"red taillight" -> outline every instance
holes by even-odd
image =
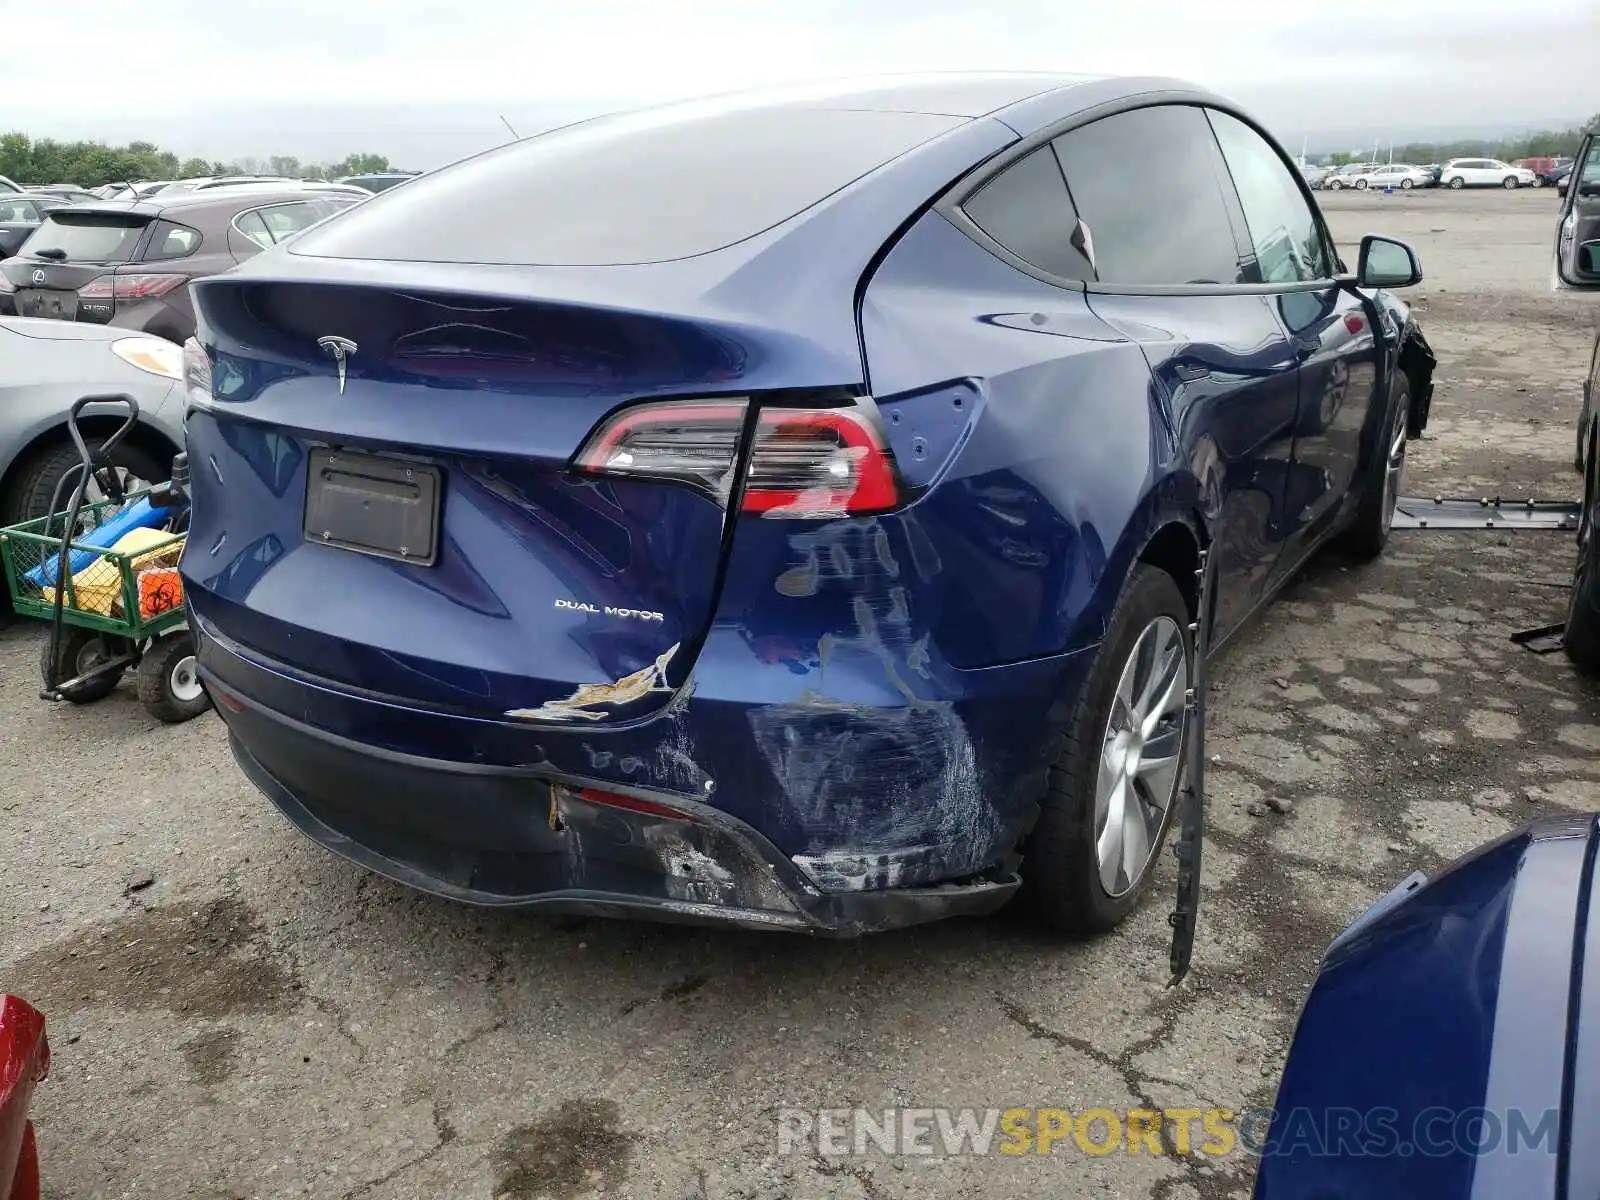
[[[179,274],[157,273],[137,274],[111,274],[99,276],[78,290],[81,299],[110,299],[121,301],[161,296],[189,280],[187,276]]]
[[[742,501],[742,511],[777,517],[821,517],[880,512],[898,507],[902,498],[892,456],[861,408],[808,408],[767,406],[760,408]],[[573,463],[578,470],[599,474],[678,480],[699,486],[719,497],[726,496],[746,426],[746,400],[709,402],[667,402],[639,405],[617,413],[598,428]]]

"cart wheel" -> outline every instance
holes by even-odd
[[[141,701],[149,712],[164,723],[175,724],[187,721],[205,712],[210,706],[210,700],[199,679],[193,639],[188,632],[180,631],[165,635],[155,642],[141,660],[138,677],[138,690]]]
[[[54,676],[57,680],[69,680],[93,670],[96,666],[124,653],[123,640],[89,629],[65,626],[60,632]],[[61,692],[62,698],[74,704],[84,704],[102,699],[115,689],[126,668],[116,668]],[[50,641],[47,637],[41,650],[41,680],[48,686],[52,673],[50,669]]]

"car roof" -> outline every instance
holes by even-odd
[[[170,212],[236,207],[241,210],[300,200],[341,196],[347,193],[302,187],[274,188],[259,185],[234,188],[221,187],[197,191],[156,195],[135,200],[110,199],[76,205],[73,211],[139,215],[154,217]]]

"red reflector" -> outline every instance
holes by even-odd
[[[629,796],[591,788],[567,789],[584,802],[647,815],[682,821],[693,821],[692,817],[681,811],[666,805]]]

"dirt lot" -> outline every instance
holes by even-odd
[[[1580,684],[1561,657],[1538,658],[1509,644],[1509,631],[1560,618],[1572,544],[1567,534],[1402,534],[1374,567],[1317,563],[1218,668],[1206,906],[1196,973],[1181,990],[1164,990],[1170,872],[1153,902],[1120,934],[1088,946],[1055,946],[1000,920],[950,924],[850,943],[477,912],[412,894],[337,861],[301,839],[236,773],[214,720],[154,729],[129,689],[77,712],[37,700],[38,631],[0,633],[0,846],[0,985],[31,995],[50,1014],[57,1068],[37,1102],[48,1195],[57,1198],[464,1197],[866,1198],[1247,1195],[1252,1164],[1242,1155],[1201,1163],[1145,1154],[1090,1157],[1065,1144],[1051,1158],[778,1159],[773,1115],[779,1106],[1245,1106],[1267,1101],[1322,945],[1349,919],[1414,868],[1429,868],[1540,813],[1600,806],[1600,689]],[[1431,436],[1414,449],[1412,490],[1572,498],[1571,430],[1596,312],[1546,292],[1555,199],[1543,192],[1326,196],[1325,205],[1352,262],[1360,233],[1381,230],[1414,240],[1429,275],[1415,302],[1443,362]]]

